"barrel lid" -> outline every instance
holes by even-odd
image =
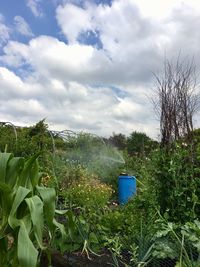
[[[135,179],[135,176],[131,176],[126,173],[122,173],[121,175],[120,173],[119,179]]]
[[[128,173],[124,172],[123,172],[119,175],[122,176],[128,176]]]

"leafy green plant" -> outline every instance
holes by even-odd
[[[89,211],[90,213],[95,212],[102,209],[107,205],[109,200],[111,197],[113,192],[112,187],[104,183],[101,183],[99,180],[95,179],[81,179],[76,183],[74,182],[69,188],[63,189],[62,194],[62,196],[65,200],[65,207],[70,207],[79,208],[80,210]]]
[[[63,231],[63,227],[54,219],[55,211],[55,204],[56,194],[54,189],[45,187],[40,185],[41,174],[39,172],[39,166],[37,161],[38,155],[36,155],[26,160],[20,157],[13,157],[13,155],[9,153],[0,153],[0,235],[0,266],[25,267],[36,267],[39,257],[39,251],[48,247],[47,239],[50,242],[52,236],[58,227]],[[47,230],[46,242],[43,241],[44,233],[44,225]]]
[[[72,184],[77,183],[82,179],[87,179],[89,176],[89,174],[86,168],[79,164],[74,164],[71,162],[66,162],[66,161],[62,159],[62,153],[60,150],[58,154],[58,151],[55,158],[55,170],[59,186],[60,190],[63,191],[71,186]]]
[[[57,234],[54,239],[53,245],[57,248],[63,252],[81,251],[85,253],[89,256],[90,252],[94,253],[98,251],[101,247],[100,240],[98,234],[98,224],[102,215],[104,211],[108,209],[108,203],[113,192],[112,187],[106,184],[99,181],[97,177],[93,176],[89,177],[87,172],[82,172],[83,170],[81,167],[77,174],[83,177],[77,177],[77,181],[72,181],[74,182],[67,184],[70,186],[66,187],[63,183],[59,197],[62,200],[60,204],[62,207],[69,210],[64,217],[64,224],[66,232],[65,239],[63,243],[60,240],[62,235]]]
[[[153,259],[152,254],[155,243],[153,237],[152,232],[148,233],[146,230],[149,228],[147,226],[142,224],[142,222],[141,221],[141,226],[140,233],[136,234],[138,235],[133,236],[133,240],[129,250],[130,256],[131,254],[130,261],[133,263],[137,266],[147,266],[152,260]]]
[[[188,267],[195,267],[200,266],[200,248],[199,244],[200,225],[198,219],[193,222],[188,222],[183,225],[173,223],[168,221],[160,215],[160,219],[156,222],[157,230],[154,240],[155,240],[155,244],[152,255],[156,258],[163,259],[170,258],[176,260],[176,266],[183,267],[187,266]]]
[[[81,252],[86,254],[88,258],[90,258],[89,254],[92,253],[96,255],[96,253],[100,248],[99,240],[98,239],[95,233],[92,229],[91,224],[84,219],[83,216],[78,216],[74,215],[72,211],[68,211],[65,215],[66,220],[64,221],[63,226],[64,224],[66,234],[64,240],[62,238],[61,234],[59,233],[56,235],[53,241],[53,247],[60,250],[62,252],[66,252],[81,251]]]
[[[101,218],[100,223],[100,224],[104,230],[105,231],[109,232],[110,234],[113,233],[117,234],[121,232],[123,230],[123,226],[125,222],[125,220],[124,222],[125,217],[123,213],[120,209],[116,208],[118,209],[109,210],[109,211],[104,213]]]
[[[110,238],[105,236],[104,245],[108,247],[110,251],[120,258],[121,258],[122,246],[123,246],[121,240],[120,236],[118,235],[113,236],[115,237]]]
[[[199,193],[200,179],[199,181],[200,172],[199,163],[197,159],[197,152],[191,144],[187,144],[180,140],[180,141],[173,146],[170,151],[163,148],[156,151],[154,155],[154,174],[155,186],[157,193],[157,201],[160,206],[160,211],[162,215],[168,216],[168,219],[173,222],[179,222],[184,224],[185,222],[196,219],[200,215],[199,211],[200,203],[199,197]]]

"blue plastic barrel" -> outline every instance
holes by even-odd
[[[126,204],[130,198],[136,194],[136,178],[133,176],[128,176],[127,174],[123,174],[119,176],[119,204]]]

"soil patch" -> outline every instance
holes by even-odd
[[[96,256],[92,254],[90,254],[90,258],[86,257],[88,256],[79,252],[67,254],[62,255],[60,252],[56,251],[51,251],[52,265],[52,267],[100,267],[113,266],[113,261],[112,256],[109,251],[105,250],[100,256]],[[48,265],[47,256],[43,254],[41,258],[41,262],[40,267],[48,267]],[[119,261],[118,260],[119,267],[125,267],[125,264],[124,264]]]

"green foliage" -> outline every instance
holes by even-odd
[[[26,160],[24,158],[16,157],[9,153],[0,153],[0,225],[0,266],[27,267],[27,266],[36,267],[39,253],[38,249],[43,250],[47,244],[43,244],[44,228],[45,224],[49,232],[49,240],[58,225],[54,219],[55,209],[55,202],[56,194],[54,189],[42,187],[40,183],[41,176],[39,172],[39,166],[37,161],[38,155],[36,155]]]
[[[69,187],[69,186],[75,182],[77,182],[80,180],[89,176],[89,174],[86,168],[79,164],[75,164],[71,162],[66,162],[65,158],[63,159],[61,159],[62,151],[60,155],[57,154],[55,160],[55,172],[58,180],[59,186],[60,189],[62,190]]]
[[[106,211],[101,217],[99,224],[99,232],[101,244],[106,247],[119,258],[123,261],[123,254],[128,251],[130,261],[133,266],[143,266],[152,260],[152,256],[154,241],[154,235],[156,231],[154,225],[155,219],[155,215],[147,218],[141,213],[138,213],[138,210],[134,209],[136,208],[134,201],[132,199],[129,203],[122,207],[116,207],[112,210]]]
[[[194,222],[188,222],[184,225],[181,228],[181,234],[185,237],[185,241],[186,241],[192,245],[194,251],[194,248],[198,254],[199,256],[200,254],[200,224],[199,220],[195,220]]]
[[[157,231],[155,235],[155,243],[154,250],[152,254],[153,257],[161,259],[171,258],[176,260],[177,264],[176,266],[182,266],[195,267],[200,266],[200,261],[199,238],[199,233],[200,225],[198,220],[193,223],[187,223],[183,225],[173,223],[166,221],[160,214],[160,219],[156,223]]]
[[[195,158],[196,156],[192,146],[182,143],[184,144],[176,144],[174,148],[169,151],[162,149],[158,150],[154,157],[155,163],[155,176],[157,191],[158,198],[158,202],[160,205],[161,214],[166,214],[166,215],[170,221],[179,222],[184,222],[196,219],[200,215],[199,210],[200,205],[199,194],[200,182],[199,178],[200,170],[198,166],[198,162]]]
[[[72,211],[68,211],[64,216],[65,220],[62,225],[64,225],[66,234],[64,240],[63,240],[61,235],[59,234],[56,235],[53,242],[53,247],[58,249],[62,252],[69,252],[78,251],[82,250],[82,253],[86,253],[89,258],[89,252],[96,253],[92,250],[98,251],[100,247],[98,239],[95,233],[92,229],[91,224],[86,221],[83,216],[76,216]]]
[[[0,151],[2,152],[6,150],[7,151],[11,151],[11,149],[15,149],[16,148],[17,140],[17,135],[15,131],[14,130],[12,125],[1,125],[0,128]]]
[[[98,228],[97,226],[100,218],[104,212],[104,211],[108,209],[108,204],[113,192],[112,187],[99,181],[99,179],[95,176],[91,176],[81,168],[77,173],[78,177],[69,183],[67,187],[65,187],[66,183],[62,183],[62,187],[59,196],[60,202],[60,206],[66,209],[70,210],[66,215],[66,223],[64,219],[64,223],[67,235],[64,242],[60,242],[60,234],[54,240],[54,246],[57,247],[63,251],[71,252],[72,251],[83,250],[87,255],[90,252],[98,251],[100,247],[100,242],[97,236]]]
[[[46,149],[50,149],[49,145],[53,146],[52,145],[51,137],[49,135],[47,129],[48,129],[48,125],[46,124],[44,120],[43,120],[39,122],[34,126],[30,127],[18,127],[14,128],[9,125],[1,126],[0,129],[0,151],[4,151],[5,146],[7,146],[7,151],[13,153],[17,156],[22,156],[24,157],[33,155]],[[51,141],[51,145],[50,143],[49,141]]]
[[[69,188],[65,188],[62,192],[62,196],[65,200],[65,203],[66,207],[72,207],[79,208],[85,210],[89,210],[91,213],[96,211],[97,209],[100,210],[106,206],[108,202],[111,197],[113,191],[111,187],[110,186],[100,182],[97,178],[95,179],[82,179],[77,182],[74,182]]]
[[[72,172],[77,170],[77,166],[80,166],[86,169],[92,174],[96,174],[102,181],[106,181],[116,186],[117,186],[117,180],[116,178],[121,171],[124,165],[124,161],[121,153],[115,148],[113,146],[107,145],[103,139],[97,136],[85,133],[81,133],[76,135],[70,135],[65,140],[61,137],[48,131],[48,126],[45,122],[45,120],[41,120],[32,127],[18,127],[14,128],[10,125],[5,125],[0,128],[0,151],[7,149],[7,152],[11,152],[18,156],[28,157],[40,152],[39,162],[41,170],[52,176],[57,176],[59,180],[64,180],[64,177],[71,176]]]
[[[158,143],[150,138],[144,133],[134,131],[131,134],[127,139],[127,150],[130,155],[147,155],[154,149],[158,146]]]
[[[199,219],[200,213],[200,156],[199,131],[194,131],[194,142],[189,144],[183,140],[171,145],[169,149],[159,148],[157,143],[142,133],[133,132],[127,139],[123,134],[115,135],[109,139],[123,152],[109,145],[101,138],[88,134],[72,135],[66,140],[53,135],[54,143],[44,120],[29,128],[17,128],[17,143],[15,134],[10,125],[0,128],[0,150],[15,151],[17,156],[25,156],[26,160],[20,157],[15,159],[11,154],[1,153],[0,166],[0,265],[5,266],[35,266],[40,251],[51,246],[63,252],[81,251],[86,254],[95,253],[105,248],[111,252],[116,266],[126,258],[131,266],[164,266],[166,260],[179,266],[199,266],[200,243]],[[137,177],[137,195],[121,208],[116,202],[111,200],[116,199],[118,176],[123,170]],[[58,195],[58,207],[67,209],[66,213],[57,218],[64,224],[59,223],[54,219],[55,211],[55,190],[46,186],[56,186]],[[41,165],[40,169],[34,154],[40,152],[39,161]],[[53,155],[54,145],[58,148]],[[39,169],[43,171],[43,175],[39,174]],[[55,173],[57,180],[55,183]]]
[[[88,163],[93,157],[95,155],[98,153],[99,147],[101,147],[103,143],[102,144],[103,141],[99,138],[90,134],[84,133],[82,133],[75,136],[70,137],[66,143],[66,150],[67,154],[66,156],[68,160],[77,164],[85,165],[89,164]]]
[[[123,224],[125,223],[124,219],[124,215],[121,211],[120,209],[115,209],[108,212],[106,212],[106,213],[102,215],[101,221],[101,225],[103,228],[105,230],[111,233],[120,234],[123,229]]]
[[[113,133],[113,135],[109,137],[108,141],[109,141],[110,144],[114,146],[120,150],[125,150],[127,147],[127,139],[125,135],[120,133],[118,134]]]
[[[114,237],[112,233],[123,236],[120,241],[125,249],[129,250],[131,254],[131,262],[139,266],[140,260],[145,258],[145,265],[149,261],[156,266],[158,260],[166,260],[177,261],[177,266],[199,266],[197,260],[199,251],[197,251],[199,238],[197,228],[197,223],[192,222],[199,217],[199,166],[198,159],[199,155],[198,144],[194,147],[181,142],[169,151],[158,148],[151,153],[148,158],[136,156],[128,157],[127,164],[127,169],[132,169],[137,178],[137,195],[122,209],[116,212],[105,214],[101,224],[106,227],[104,235],[112,239]],[[165,216],[165,227],[159,223],[158,216],[156,210],[160,210],[161,214]],[[146,232],[143,231],[143,235],[140,234],[141,224],[146,227]],[[117,220],[113,225],[112,216]],[[185,225],[189,225],[191,221],[191,225],[189,230]],[[183,234],[183,229],[187,229],[185,233]],[[170,221],[176,222],[177,224],[170,223]],[[111,222],[110,227],[109,231],[109,221]],[[193,234],[192,226],[195,230]]]
[[[64,141],[60,137],[56,136],[52,136],[52,135],[48,130],[48,126],[45,122],[45,120],[41,120],[35,125],[31,127],[15,127],[11,125],[1,125],[0,130],[0,151],[5,151],[5,147],[7,152],[11,152],[16,156],[23,157],[27,158],[36,154],[37,153],[41,153],[38,159],[42,170],[54,175],[54,168],[53,164],[54,164],[53,160],[55,151],[55,147],[60,147],[64,145]]]
[[[121,254],[123,246],[122,241],[121,243],[121,239],[119,235],[116,235],[111,237],[105,236],[104,237],[104,244],[111,252],[112,253],[116,256],[119,256],[117,257],[122,258]]]
[[[106,182],[113,185],[116,190],[117,186],[117,177],[124,167],[124,162],[122,154],[115,148],[111,146],[104,143],[103,140],[91,135],[87,134],[81,134],[76,136],[69,139],[64,149],[57,151],[56,156],[55,163],[56,167],[56,173],[58,177],[59,181],[63,181],[67,186],[67,183],[71,183],[74,177],[76,180],[76,175],[80,176],[77,172],[77,170],[85,170],[90,175],[94,175],[98,176],[101,181]]]

